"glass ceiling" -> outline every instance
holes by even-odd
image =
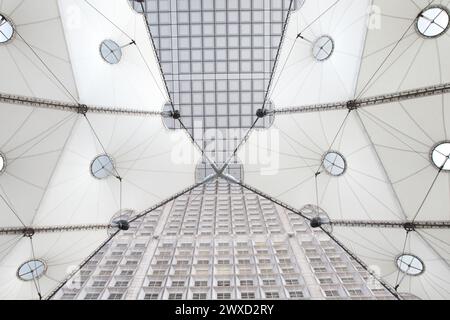
[[[224,162],[256,119],[256,111],[262,107],[281,38],[283,26],[292,0],[269,1],[265,0],[253,0],[245,1],[231,0],[225,1],[203,0],[147,0],[142,3],[132,1],[134,8],[139,12],[145,12],[175,108],[180,111],[184,124],[193,134],[210,156],[218,162]],[[256,128],[263,128],[270,125],[271,117],[259,120]],[[173,127],[179,126],[178,122],[169,119]],[[167,105],[165,110],[170,110],[171,106]],[[292,10],[298,2],[294,1]],[[213,140],[216,144],[211,146]]]

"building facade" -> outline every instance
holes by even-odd
[[[189,299],[197,300],[208,299],[393,299],[392,295],[370,277],[368,273],[322,232],[311,228],[305,219],[278,207],[271,202],[241,188],[219,180],[198,188],[132,224],[129,230],[120,234],[97,254],[85,267],[56,294],[55,299]]]

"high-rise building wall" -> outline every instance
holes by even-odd
[[[56,295],[56,299],[359,299],[391,299],[392,295],[371,279],[366,271],[355,262],[322,231],[312,229],[303,218],[278,207],[271,202],[241,188],[219,180],[198,188],[132,224],[129,230],[120,234],[106,246]]]

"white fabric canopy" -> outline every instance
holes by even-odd
[[[137,214],[195,183],[195,168],[200,156],[184,132],[168,131],[160,117],[143,117],[133,111],[160,112],[168,97],[144,17],[133,11],[127,0],[2,0],[0,4],[0,14],[13,24],[15,32],[11,40],[0,45],[0,59],[4,76],[0,80],[0,94],[130,111],[126,115],[109,112],[80,114],[69,110],[43,109],[11,100],[0,101],[0,155],[4,156],[5,168],[0,174],[0,228],[109,224],[113,216],[125,208]],[[246,183],[299,210],[308,205],[319,205],[332,220],[394,221],[450,221],[450,175],[432,163],[431,157],[434,146],[449,140],[449,93],[349,110],[340,110],[278,115],[269,131],[254,131],[238,155],[243,164]],[[420,35],[415,26],[416,17],[431,3],[425,0],[410,1],[404,0],[317,0],[305,2],[290,18],[269,97],[276,109],[344,101],[449,83],[450,63],[446,55],[450,50],[449,32],[433,39]],[[447,229],[407,230],[335,226],[332,234],[400,294],[411,294],[424,299],[450,299],[450,234]],[[34,299],[46,296],[108,237],[105,228],[69,232],[37,233],[30,239],[21,235],[0,235],[0,299]],[[397,258],[407,254],[416,256],[423,264],[419,274],[413,276],[399,270]],[[45,268],[42,276],[26,281],[20,280],[18,268],[29,261],[40,261]],[[112,41],[121,48],[120,61],[112,65],[101,58],[101,45],[104,40]],[[320,37],[333,40],[328,59],[319,62],[313,53],[324,48],[315,46]],[[112,163],[101,163],[98,172],[106,175],[105,179],[97,179],[91,169],[101,155],[107,155]],[[322,164],[330,152],[334,158],[327,165],[331,172]],[[448,0],[431,2],[448,8]]]
[[[162,118],[104,113],[82,115],[68,111],[41,109],[31,106],[0,102],[0,151],[6,161],[6,167],[0,175],[0,227],[55,227],[99,224],[107,225],[120,210],[130,209],[138,214],[195,183],[195,165],[200,157],[185,133],[170,131],[164,126]],[[144,18],[133,10],[126,0],[59,1],[53,0],[3,0],[0,6],[0,13],[13,23],[15,30],[14,39],[0,46],[0,53],[3,75],[0,84],[0,93],[126,110],[161,111],[168,98]],[[31,239],[21,236],[0,236],[0,299],[34,299],[46,296],[71,274],[73,270],[107,238],[107,229],[49,233],[36,233]],[[46,266],[43,276],[26,282],[18,278],[18,267],[30,260],[42,261]],[[109,64],[100,57],[100,45],[103,40],[112,40],[122,47],[122,58],[118,64]],[[91,172],[91,164],[98,156],[107,154],[115,167],[102,170],[108,177],[104,179],[96,179]]]

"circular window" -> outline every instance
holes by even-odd
[[[332,38],[326,35],[319,37],[314,43],[313,46],[313,54],[314,58],[318,61],[324,61],[330,58],[334,51],[334,42]]]
[[[445,33],[449,28],[449,13],[448,9],[442,6],[430,6],[420,13],[417,19],[416,24],[417,31],[423,36],[429,38],[433,38],[438,37]]]
[[[334,151],[331,151],[326,154],[323,159],[322,163],[323,167],[330,175],[335,176],[340,176],[344,174],[346,170],[347,165],[345,160],[343,156],[339,153]]]
[[[6,158],[0,151],[0,174],[4,172],[6,168]]]
[[[403,254],[398,257],[396,262],[399,269],[399,270],[408,275],[415,276],[417,276],[423,273],[425,269],[424,263],[417,257],[413,255],[409,254]]]
[[[43,261],[39,260],[31,260],[24,263],[18,268],[17,275],[19,279],[25,281],[29,281],[41,278],[45,273],[47,269],[46,265]]]
[[[445,171],[450,171],[450,142],[442,142],[444,143],[440,143],[433,148],[431,155],[432,161],[435,166],[439,169],[441,169]]]
[[[114,175],[114,171],[115,169],[113,160],[107,155],[99,155],[92,161],[90,169],[93,176],[98,179],[105,179],[109,177]]]
[[[105,40],[101,43],[100,48],[100,53],[104,61],[105,61],[110,64],[115,64],[119,63],[122,57],[122,51],[120,46],[115,42],[111,40]]]
[[[13,25],[7,18],[0,14],[0,43],[6,43],[12,39],[14,34],[14,29]]]

